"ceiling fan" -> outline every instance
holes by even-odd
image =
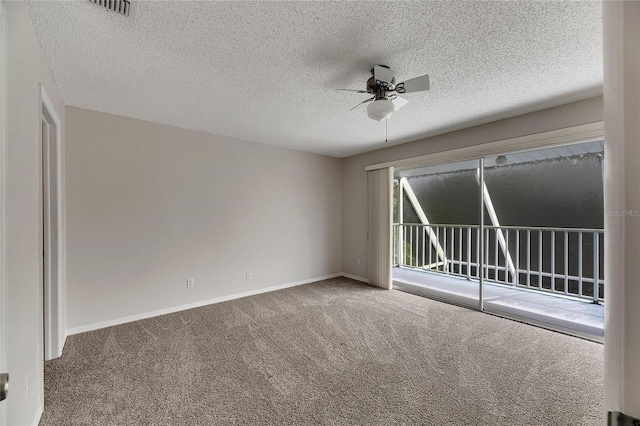
[[[343,91],[351,91],[359,93],[368,93],[374,96],[360,103],[350,110],[357,108],[360,104],[370,103],[367,108],[367,113],[370,118],[378,121],[382,121],[391,117],[394,112],[398,110],[410,101],[397,94],[402,94],[429,90],[430,86],[429,80],[429,76],[425,75],[401,82],[396,84],[396,80],[394,76],[394,71],[387,66],[383,65],[375,65],[371,71],[372,76],[367,80],[367,90],[337,89]]]

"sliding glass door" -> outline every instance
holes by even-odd
[[[393,269],[394,287],[435,298],[475,308],[479,305],[479,273],[480,233],[478,207],[480,200],[478,181],[479,160],[437,165],[396,172],[394,190],[394,244]]]
[[[602,164],[604,145],[602,141],[482,158],[476,160],[428,166],[394,172],[393,283],[395,288],[599,340],[604,335],[603,210]]]
[[[485,211],[485,286],[483,306],[486,311],[513,317],[554,329],[597,338],[604,336],[603,211],[603,141],[519,153],[484,159]]]

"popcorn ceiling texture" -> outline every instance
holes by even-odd
[[[429,73],[432,87],[429,92],[405,95],[411,102],[388,121],[389,144],[394,144],[602,94],[602,9],[600,1],[570,2],[216,2],[142,1],[133,20],[111,13],[87,1],[27,1],[27,8],[62,97],[68,105],[254,141],[340,157],[385,147],[385,124],[368,119],[365,106],[348,111],[368,96],[333,90],[339,88],[363,89],[373,64],[386,64],[396,71],[398,81]]]

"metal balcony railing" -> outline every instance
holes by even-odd
[[[418,269],[477,280],[482,272],[485,281],[506,285],[591,300],[595,303],[604,302],[603,243],[604,230],[600,229],[555,228],[500,226],[484,226],[484,251],[480,247],[480,229],[479,225],[423,224],[393,224],[394,247],[393,254],[394,266]]]

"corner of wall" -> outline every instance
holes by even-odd
[[[42,310],[43,305],[40,272],[42,257],[39,234],[40,224],[38,203],[41,198],[40,181],[40,146],[41,130],[39,124],[40,106],[37,91],[40,83],[45,87],[52,105],[60,119],[60,137],[61,149],[64,144],[65,126],[64,106],[38,40],[24,2],[3,2],[7,12],[7,64],[8,160],[11,165],[7,172],[7,182],[10,189],[7,194],[7,225],[10,233],[7,240],[8,282],[8,367],[14,389],[24,389],[26,378],[30,377],[31,391],[27,397],[17,392],[7,400],[8,424],[24,424],[37,423],[42,413],[44,401]]]

